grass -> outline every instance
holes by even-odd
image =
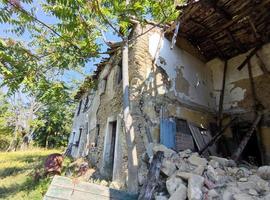
[[[44,195],[50,183],[51,178],[46,178],[36,179],[35,175],[38,171],[41,175],[42,172],[44,161],[49,154],[54,153],[59,153],[59,150],[34,149],[34,150],[4,153],[0,153],[0,200],[4,199],[7,200],[40,200]],[[66,158],[64,162],[64,167],[67,166],[70,161]]]

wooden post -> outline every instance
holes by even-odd
[[[200,151],[199,152],[200,155],[203,154],[206,149],[207,149],[211,146],[218,141],[224,132],[236,119],[237,118],[234,118],[225,126],[217,133],[215,135]]]
[[[253,133],[261,119],[262,114],[258,114],[258,115],[254,121],[250,129],[246,134],[242,140],[234,154],[233,154],[231,158],[236,161],[239,159],[242,153],[251,137]]]
[[[218,127],[220,131],[221,130],[222,124],[223,111],[223,107],[224,95],[225,91],[226,75],[228,66],[228,62],[229,61],[225,60],[224,65],[223,75],[222,84],[222,89],[220,94],[219,105],[218,123]]]
[[[153,160],[150,166],[149,172],[148,172],[146,181],[143,186],[140,194],[138,199],[141,200],[151,200],[153,196],[155,189],[158,184],[158,183],[162,161],[164,157],[164,152],[159,151],[154,155]]]
[[[130,109],[129,90],[129,76],[128,67],[129,69],[128,62],[128,40],[127,37],[124,41],[124,45],[122,51],[122,64],[123,86],[123,113],[126,138],[128,151],[128,191],[131,193],[137,193],[138,191],[138,164],[137,151],[135,141],[135,137],[133,123],[132,117],[130,113]]]
[[[252,68],[250,60],[248,62],[248,70],[250,85],[252,95],[253,103],[253,107],[255,115],[255,119],[258,115],[258,112],[260,108],[262,105],[259,101],[257,97],[254,81],[253,77]],[[262,163],[264,163],[264,158],[262,145],[260,135],[257,128],[256,139],[257,137],[257,142],[259,150]]]

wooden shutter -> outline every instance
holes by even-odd
[[[175,142],[176,128],[176,124],[174,120],[170,119],[161,119],[160,126],[160,143],[164,145],[169,148],[175,149]]]

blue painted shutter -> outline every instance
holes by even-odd
[[[174,120],[170,119],[162,119],[160,123],[160,143],[164,145],[169,148],[175,149],[175,142],[176,128],[176,124]]]

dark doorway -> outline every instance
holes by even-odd
[[[256,136],[257,132],[255,130],[250,139],[242,153],[240,159],[244,160],[252,164],[260,166],[262,163],[261,156],[258,144],[257,135]],[[236,148],[235,146],[234,150],[237,148],[241,141],[249,130],[252,124],[248,122],[239,122],[232,127],[233,135],[234,142],[236,143]]]
[[[109,161],[109,165],[108,167],[110,172],[109,175],[110,177],[108,178],[112,179],[113,170],[114,164],[115,150],[116,134],[117,121],[114,121],[109,123],[109,130],[111,131],[110,135],[111,133],[111,140]]]

